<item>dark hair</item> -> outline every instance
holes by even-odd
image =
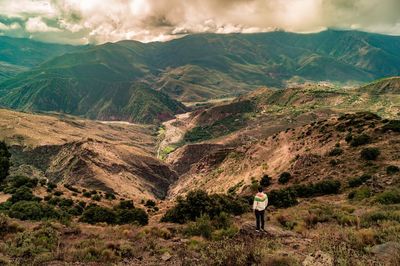
[[[263,187],[261,186],[258,187],[258,192],[262,192],[263,191]]]

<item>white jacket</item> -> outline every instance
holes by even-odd
[[[261,211],[265,210],[268,205],[268,198],[266,194],[262,192],[258,192],[254,198],[253,206],[253,210],[256,210]]]

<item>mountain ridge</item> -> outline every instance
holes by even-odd
[[[330,81],[334,83],[362,83],[386,76],[399,75],[400,63],[400,37],[382,35],[353,31],[329,31],[312,34],[299,34],[283,32],[275,32],[251,34],[196,34],[163,43],[159,42],[146,44],[135,41],[123,41],[85,48],[73,53],[68,53],[50,60],[31,70],[4,81],[0,85],[0,105],[17,109],[32,111],[58,111],[98,119],[126,119],[126,115],[119,112],[111,113],[99,111],[107,108],[107,100],[110,94],[115,94],[114,101],[132,97],[133,87],[146,85],[149,95],[153,90],[169,96],[172,105],[180,105],[174,100],[191,102],[223,97],[237,96],[263,86],[286,87],[288,83],[299,80]],[[129,121],[142,122],[156,121],[160,113],[144,117],[135,117],[134,110],[128,110]],[[169,116],[179,113],[183,107],[168,111]],[[163,110],[170,109],[164,105]],[[150,100],[149,105],[154,105]]]

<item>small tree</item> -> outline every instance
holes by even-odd
[[[380,152],[378,148],[366,148],[361,151],[361,158],[367,160],[376,160],[377,158],[380,154]]]
[[[260,181],[260,185],[263,187],[268,187],[271,183],[270,177],[268,175],[264,175]]]
[[[7,146],[3,141],[1,142],[0,143],[0,183],[7,177],[9,173],[10,163],[10,159],[11,155],[9,151],[8,150]]]
[[[287,172],[283,172],[280,176],[278,180],[279,183],[281,184],[285,184],[292,178],[291,174]]]

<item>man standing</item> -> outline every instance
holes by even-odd
[[[256,219],[256,231],[261,231],[259,230],[265,231],[264,224],[265,226],[265,220],[264,218],[265,214],[265,210],[268,204],[268,199],[267,195],[263,192],[263,188],[261,186],[258,188],[258,192],[254,198],[253,209],[255,213]]]

